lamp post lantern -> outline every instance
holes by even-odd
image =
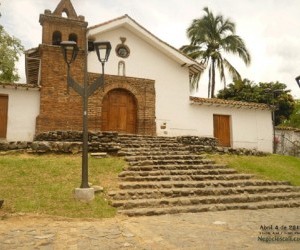
[[[60,43],[63,55],[65,61],[67,65],[67,88],[71,87],[78,94],[82,97],[83,107],[83,131],[82,166],[82,179],[80,189],[75,189],[75,198],[85,201],[93,200],[94,196],[94,190],[89,187],[88,180],[88,99],[96,90],[104,85],[104,65],[107,61],[111,50],[111,46],[110,42],[104,41],[103,43],[102,41],[94,42],[94,49],[96,51],[98,58],[102,65],[102,73],[92,84],[88,85],[88,75],[87,62],[88,50],[89,49],[85,48],[84,61],[85,61],[84,70],[84,81],[83,85],[78,84],[71,76],[70,71],[71,64],[75,61],[79,51],[79,49],[76,42],[72,41],[64,41]]]
[[[296,81],[300,89],[300,75],[294,79],[296,80]]]

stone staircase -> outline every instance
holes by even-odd
[[[189,147],[177,142],[176,138],[153,137],[124,136],[121,139],[122,149],[118,154],[124,156],[129,165],[128,168],[119,174],[120,184],[120,190],[109,193],[112,205],[117,208],[119,212],[130,216],[167,214],[195,212],[213,211],[233,209],[253,209],[287,207],[300,207],[300,193],[299,187],[294,187],[283,181],[278,181],[258,180],[253,175],[237,173],[237,171],[222,164],[217,164],[201,155],[189,152]]]
[[[120,184],[120,190],[110,192],[111,203],[121,213],[131,216],[154,215],[195,212],[214,211],[234,209],[255,209],[285,207],[300,207],[300,188],[292,186],[287,182],[260,180],[249,174],[242,174],[222,164],[218,164],[202,155],[190,152],[188,146],[180,143],[175,138],[161,137],[150,137],[119,135],[122,148],[118,154],[124,156],[129,165],[127,169],[119,174]]]

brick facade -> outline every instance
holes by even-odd
[[[39,47],[39,52],[41,60],[41,79],[40,114],[37,118],[36,133],[58,130],[82,130],[82,98],[71,88],[67,92],[67,67],[64,61],[60,47],[53,44],[52,36],[54,32],[59,31],[62,36],[62,41],[68,40],[70,34],[76,34],[78,39],[78,45],[80,50],[76,60],[71,67],[71,74],[75,81],[79,83],[83,83],[84,75],[84,51],[82,48],[86,48],[86,32],[87,24],[82,16],[78,17],[72,5],[69,5],[68,1],[62,1],[52,15],[50,10],[45,10],[45,14],[40,16],[40,22],[43,27],[43,34],[42,43]],[[102,105],[103,99],[108,92],[115,89],[122,89],[131,93],[135,98],[137,105],[137,134],[148,135],[156,135],[155,110],[155,84],[154,80],[127,77],[123,76],[105,75],[105,86],[101,89],[97,90],[89,99],[89,104],[88,108],[89,116],[89,131],[100,131],[101,127]],[[98,74],[89,74],[90,83],[97,78]],[[69,14],[69,18],[65,18],[60,15],[65,11]]]
[[[51,63],[51,67],[45,66],[50,71],[55,71],[50,74],[46,74],[46,85],[42,79],[43,85],[41,91],[40,114],[37,119],[37,133],[59,130],[82,130],[82,98],[73,90],[69,88],[69,94],[67,93],[66,72],[61,74],[57,72],[59,69],[63,70],[62,64],[61,60],[55,60]],[[129,92],[135,97],[137,104],[137,134],[146,135],[156,135],[155,110],[155,94],[154,81],[152,80],[110,75],[105,75],[105,85],[94,93],[89,99],[88,114],[89,112],[89,131],[101,131],[101,125],[102,107],[103,99],[106,94],[115,89],[123,89]],[[73,73],[74,79],[80,82],[82,78],[80,72],[77,68]],[[89,74],[90,81],[92,82],[97,78],[98,74]],[[55,48],[47,48],[54,53]],[[62,57],[59,50],[57,55]]]

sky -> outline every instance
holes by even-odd
[[[300,0],[71,0],[78,15],[83,15],[90,26],[98,24],[127,14],[156,36],[176,48],[189,43],[186,34],[186,30],[194,19],[200,18],[204,15],[203,8],[207,7],[216,15],[220,14],[234,22],[236,26],[236,33],[244,40],[252,58],[252,63],[248,67],[239,59],[230,57],[229,60],[243,77],[255,82],[273,82],[278,81],[285,84],[295,98],[300,98],[300,89],[295,80],[300,74]],[[39,23],[39,16],[46,9],[54,11],[60,0],[0,0],[0,11],[2,15],[0,22],[8,33],[20,39],[26,50],[38,46],[41,42],[41,33],[42,29]],[[25,60],[23,55],[17,65],[21,78],[21,82],[25,82]],[[207,80],[204,76],[200,81],[199,96],[206,96]],[[224,85],[217,82],[218,90]],[[232,82],[228,78],[227,83]]]

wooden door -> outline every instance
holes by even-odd
[[[136,132],[137,112],[137,108],[135,99],[133,95],[129,92],[125,90],[121,89],[116,89],[111,91],[105,96],[103,100],[102,111],[102,131],[116,131],[122,133],[126,133],[135,134]]]
[[[230,147],[231,145],[230,120],[230,116],[226,115],[215,115],[213,116],[214,122],[214,137],[218,139],[220,147],[221,146],[226,147]]]
[[[4,95],[0,95],[0,138],[6,138],[7,129],[7,125],[8,107],[8,96]]]

